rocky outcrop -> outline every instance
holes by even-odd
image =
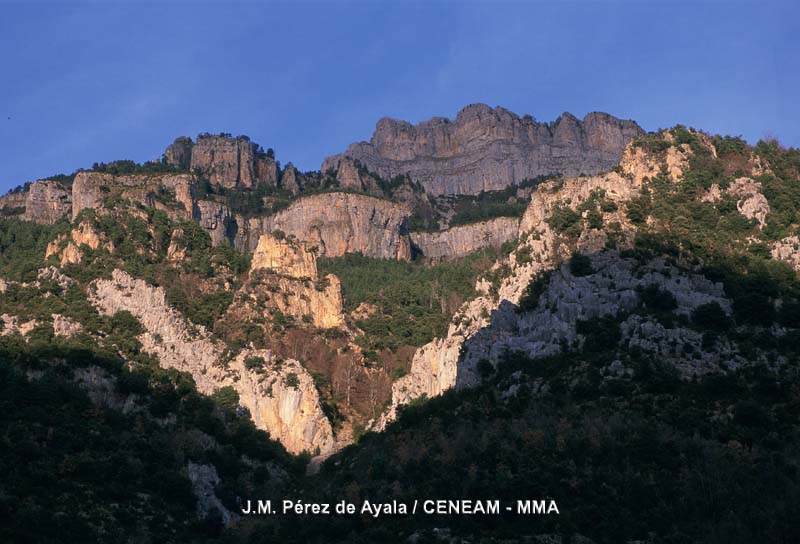
[[[57,181],[51,180],[40,180],[31,184],[26,192],[4,197],[3,210],[8,209],[8,214],[29,221],[41,224],[53,224],[69,216],[71,209],[71,194],[69,189]],[[22,196],[24,194],[24,203],[20,203]]]
[[[241,353],[229,364],[232,369],[239,372],[241,379],[235,386],[240,396],[240,404],[247,407],[257,427],[268,430],[273,438],[277,439],[292,453],[308,452],[314,455],[327,455],[338,449],[329,421],[321,409],[320,399],[312,377],[298,362],[292,359],[282,359],[274,357],[269,350],[249,350]],[[246,363],[254,358],[264,360],[264,367],[248,372]]]
[[[24,219],[26,207],[26,203],[28,194],[27,191],[18,190],[17,192],[11,192],[0,197],[0,217],[11,219]]]
[[[800,272],[800,237],[794,235],[782,239],[772,244],[771,255],[773,259],[784,261],[790,264],[796,271]]]
[[[192,487],[192,491],[197,499],[197,513],[199,519],[205,519],[216,513],[220,518],[226,527],[233,525],[239,519],[238,515],[231,512],[227,509],[216,495],[215,488],[221,481],[214,465],[208,464],[199,464],[189,461],[187,467],[187,474]]]
[[[449,259],[464,256],[479,249],[487,247],[499,248],[504,242],[512,240],[518,235],[520,219],[511,217],[501,217],[494,219],[472,224],[457,226],[446,230],[435,232],[415,232],[411,233],[412,244],[421,252],[424,257],[432,259]]]
[[[575,176],[582,173],[591,175],[611,169],[618,161],[627,143],[643,131],[634,121],[623,121],[603,113],[590,113],[581,121],[567,112],[553,123],[539,123],[529,116],[520,117],[504,108],[491,108],[483,104],[473,104],[462,109],[454,120],[435,118],[415,125],[402,121],[385,118],[380,120],[370,141],[352,144],[344,153],[324,159],[321,172],[338,171],[344,158],[357,160],[370,171],[387,180],[403,173],[422,184],[427,192],[434,195],[451,194],[477,194],[483,191],[496,190],[537,176],[558,173],[565,176]]]
[[[197,200],[194,206],[194,217],[205,230],[209,233],[213,245],[229,244],[236,238],[239,231],[239,221],[235,215],[231,213],[227,207],[219,203],[206,200]]]
[[[61,266],[80,263],[83,257],[81,246],[85,246],[93,250],[101,248],[113,253],[114,247],[113,242],[107,241],[96,232],[89,221],[82,221],[78,226],[72,229],[69,238],[63,235],[48,244],[46,250],[45,259],[53,255],[57,255]]]
[[[39,325],[39,322],[35,320],[30,320],[23,322],[21,322],[18,316],[13,316],[5,313],[0,316],[0,324],[3,328],[0,328],[0,336],[5,336],[17,334],[25,337]]]
[[[738,177],[730,186],[727,190],[727,192],[737,198],[737,209],[745,218],[757,221],[760,229],[763,229],[766,225],[766,218],[770,211],[769,203],[761,191],[762,188],[761,183],[747,177]]]
[[[113,314],[124,309],[138,319],[146,331],[138,337],[144,351],[157,357],[162,366],[188,372],[192,375],[199,391],[209,394],[222,387],[231,386],[238,392],[241,404],[249,410],[257,427],[267,431],[291,452],[298,453],[304,451],[329,453],[337,447],[330,424],[323,412],[312,379],[298,362],[291,360],[282,361],[279,366],[269,351],[244,350],[232,360],[228,359],[224,345],[215,341],[204,327],[191,325],[175,310],[167,304],[163,288],[150,286],[144,281],[135,279],[122,270],[115,270],[109,280],[96,280],[90,287],[90,300],[102,313]],[[246,364],[251,356],[263,361],[263,365]]]
[[[76,335],[83,331],[82,325],[70,318],[57,314],[52,314],[53,322],[53,330],[55,335],[68,338]]]
[[[281,175],[280,183],[281,187],[294,195],[300,194],[304,187],[304,181],[301,175],[290,161],[284,169]]]
[[[194,144],[190,137],[182,136],[175,139],[173,143],[167,147],[164,154],[164,158],[167,163],[178,168],[188,170],[191,168],[192,151]]]
[[[273,314],[277,311],[284,315],[308,322],[319,328],[339,327],[344,324],[340,280],[331,273],[319,281],[315,254],[303,243],[293,239],[277,238],[269,233],[261,236],[252,260],[249,280],[236,294],[233,306],[240,311],[248,312],[254,316],[262,315],[266,312]]]
[[[288,276],[294,278],[307,278],[313,280],[317,280],[317,267],[315,255],[306,245],[306,243],[293,239],[280,238],[272,234],[263,234],[259,239],[258,244],[254,252],[251,263],[251,272],[260,269],[267,269],[277,274]]]
[[[193,217],[193,204],[192,189],[194,182],[194,177],[188,174],[140,174],[117,176],[111,174],[98,172],[80,172],[75,177],[72,188],[72,217],[73,221],[83,209],[99,209],[107,198],[117,196],[150,207],[162,210],[172,217],[188,219]]]
[[[411,255],[407,224],[407,209],[393,202],[364,195],[337,192],[314,195],[301,198],[282,211],[267,217],[250,219],[242,237],[237,239],[237,248],[244,251],[254,251],[261,234],[279,230],[317,248],[317,256],[337,257],[348,253],[360,253],[371,257],[408,260]]]
[[[201,133],[194,144],[189,137],[179,137],[166,150],[164,156],[168,164],[182,168],[186,168],[208,178],[210,183],[227,188],[252,188],[260,184],[276,186],[278,181],[278,167],[276,161],[265,153],[247,137],[241,136],[234,138],[222,135],[216,136]]]

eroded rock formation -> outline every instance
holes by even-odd
[[[195,144],[189,137],[179,137],[166,150],[164,155],[167,163],[182,168],[187,168],[204,176],[213,184],[227,188],[252,188],[259,184],[276,186],[278,181],[278,167],[276,161],[265,153],[245,136],[234,138],[228,136],[200,134]]]
[[[333,273],[318,279],[316,257],[304,243],[294,239],[278,238],[271,234],[263,234],[260,239],[252,260],[249,280],[235,296],[234,307],[257,316],[261,312],[279,312],[310,323],[319,328],[338,327],[344,325],[340,281]]]
[[[407,211],[404,207],[393,202],[364,195],[345,193],[326,193],[300,198],[285,209],[268,217],[249,219],[246,230],[247,236],[237,240],[237,248],[247,251],[254,251],[261,234],[279,230],[317,248],[317,255],[332,257],[358,252],[371,257],[407,260],[411,258],[410,243],[406,221]]]
[[[512,217],[501,217],[494,219],[472,224],[458,226],[438,232],[413,232],[411,236],[412,242],[420,251],[424,257],[433,259],[454,258],[460,257],[482,248],[489,247],[499,248],[504,242],[514,239],[518,235],[519,227],[519,219]]]
[[[161,365],[191,373],[199,391],[209,394],[222,387],[231,386],[238,392],[241,404],[249,410],[256,426],[267,431],[292,453],[309,452],[330,453],[336,446],[331,427],[320,405],[319,396],[312,379],[300,364],[292,360],[277,362],[268,351],[243,350],[234,359],[228,359],[224,345],[214,340],[204,327],[191,325],[174,309],[167,304],[163,288],[150,286],[120,270],[115,270],[110,280],[96,280],[90,287],[90,300],[102,313],[111,314],[124,310],[129,312],[140,321],[146,332],[138,337],[145,351],[157,357]],[[257,358],[264,363],[255,366],[245,362]]]
[[[117,196],[151,207],[162,210],[172,217],[189,219],[193,217],[193,206],[192,187],[194,183],[193,176],[186,174],[140,174],[117,176],[108,173],[92,172],[80,172],[75,177],[72,187],[72,220],[76,218],[83,209],[99,209],[106,198]]]
[[[415,125],[402,121],[385,118],[379,121],[370,142],[353,143],[344,153],[325,159],[320,170],[324,172],[340,170],[343,158],[356,159],[369,170],[386,179],[407,173],[431,194],[477,194],[483,191],[502,189],[514,183],[544,175],[558,173],[562,175],[595,174],[609,169],[617,163],[627,143],[643,131],[634,121],[623,121],[603,113],[590,113],[581,121],[567,112],[553,123],[539,123],[529,116],[520,117],[504,108],[492,108],[483,104],[474,104],[461,109],[455,120],[436,118]]]
[[[651,163],[651,158],[630,144],[624,152],[619,170],[596,176],[554,180],[540,184],[531,194],[531,201],[520,223],[519,232],[520,246],[508,259],[495,265],[494,271],[507,270],[495,288],[487,280],[479,280],[476,286],[481,295],[465,304],[454,317],[445,337],[435,339],[415,352],[410,373],[393,384],[392,405],[374,425],[379,429],[395,417],[397,407],[421,396],[433,397],[453,387],[469,387],[479,380],[477,368],[479,360],[496,361],[504,349],[520,349],[533,356],[549,355],[559,348],[561,339],[575,339],[574,320],[596,310],[601,315],[614,313],[626,307],[626,297],[643,281],[628,270],[609,270],[597,274],[598,285],[586,285],[577,293],[568,291],[576,286],[567,279],[559,288],[564,301],[553,300],[555,318],[517,314],[516,305],[535,275],[558,268],[574,249],[586,254],[599,254],[604,251],[607,233],[584,224],[575,249],[567,245],[547,221],[555,210],[566,208],[576,211],[583,201],[600,196],[612,203],[603,214],[604,224],[618,223],[617,244],[621,248],[629,245],[635,230],[622,210],[625,202],[640,194],[641,189],[661,167]],[[698,278],[684,278],[683,288],[708,293],[690,300],[689,295],[677,297],[685,302],[684,312],[707,300],[720,300],[725,308],[731,306],[722,299],[721,287],[704,283]],[[627,330],[631,344],[644,341],[649,333],[663,339],[673,333],[654,329],[651,324],[631,323]],[[626,276],[627,281],[620,277],[620,289],[599,285],[610,276]],[[680,338],[696,343],[697,337],[683,330]],[[681,173],[676,167],[667,173],[674,182]],[[664,277],[649,276],[646,280],[657,283],[669,281]],[[602,261],[608,269],[617,259],[610,262]],[[527,321],[549,319],[548,323]]]

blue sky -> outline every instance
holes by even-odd
[[[369,139],[377,119],[386,115],[415,122],[435,116],[452,116],[467,103],[484,102],[549,122],[566,110],[579,116],[597,110],[637,120],[647,131],[680,123],[717,133],[740,135],[753,142],[764,136],[775,136],[785,145],[800,146],[800,9],[797,2],[603,2],[247,2],[14,2],[0,1],[0,192],[26,181],[116,159],[156,159],[176,136],[209,131],[248,135],[264,147],[273,147],[281,163],[292,162],[303,170],[317,169],[325,156],[343,150],[349,142]]]

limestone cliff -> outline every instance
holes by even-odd
[[[113,253],[114,247],[112,242],[108,241],[102,236],[95,231],[90,222],[86,221],[82,221],[79,225],[72,229],[69,236],[60,236],[48,244],[45,254],[45,259],[55,254],[58,258],[61,266],[69,264],[76,264],[82,261],[83,254],[80,246],[85,246],[93,250],[101,248]]]
[[[270,234],[263,234],[260,239],[251,263],[250,278],[235,296],[234,305],[239,313],[248,312],[254,317],[263,317],[264,313],[287,315],[302,321],[308,322],[319,328],[339,327],[344,324],[340,280],[332,273],[319,280],[317,272],[316,256],[305,244],[294,239],[280,239]]]
[[[199,391],[209,394],[222,387],[231,386],[238,392],[241,404],[248,409],[258,427],[267,431],[292,453],[309,452],[331,453],[336,446],[331,427],[320,406],[318,394],[311,378],[299,363],[290,359],[279,363],[266,351],[244,350],[231,360],[227,357],[224,345],[214,340],[204,327],[191,325],[175,310],[167,304],[163,288],[150,286],[144,281],[135,279],[123,271],[115,270],[109,280],[96,280],[90,287],[90,300],[102,313],[111,314],[124,310],[129,312],[140,321],[146,331],[138,337],[145,351],[157,357],[162,366],[189,372],[194,379]],[[264,363],[258,365],[246,364],[251,357]]]
[[[29,185],[26,190],[8,194],[0,198],[0,215],[7,218],[13,218],[43,224],[53,224],[69,216],[71,211],[71,191],[58,181],[50,180],[39,180]]]
[[[424,257],[432,259],[444,259],[461,257],[485,247],[493,247],[498,248],[505,242],[513,239],[518,235],[519,227],[519,219],[511,217],[502,217],[472,224],[458,226],[438,232],[411,232],[412,243],[421,253]]]
[[[83,209],[99,209],[106,198],[117,196],[151,207],[163,210],[171,216],[186,219],[192,219],[193,205],[192,188],[195,180],[190,174],[139,174],[116,176],[108,173],[92,172],[79,172],[75,177],[72,187],[72,219],[74,220]]]
[[[279,230],[317,248],[317,255],[334,257],[357,252],[372,257],[408,260],[411,255],[406,219],[407,210],[402,206],[387,200],[356,194],[336,192],[307,196],[294,201],[289,207],[268,217],[250,219],[243,233],[247,235],[237,239],[237,248],[246,251],[254,251],[261,234]]]
[[[9,193],[0,197],[0,217],[11,219],[24,219],[28,192],[19,190],[21,191]]]
[[[581,121],[567,112],[553,123],[539,123],[529,116],[520,117],[504,108],[491,108],[483,104],[474,104],[461,109],[455,120],[436,118],[415,125],[402,121],[385,118],[380,120],[370,141],[352,144],[344,153],[324,159],[321,172],[337,171],[343,158],[355,159],[370,171],[386,179],[407,173],[431,194],[477,194],[483,191],[502,189],[511,184],[542,175],[558,173],[562,175],[595,174],[609,169],[617,163],[627,143],[643,131],[634,121],[623,121],[603,113],[590,113]]]
[[[260,184],[276,186],[278,182],[278,167],[276,161],[265,153],[254,143],[244,136],[233,138],[229,136],[200,134],[195,144],[189,137],[180,137],[167,148],[164,155],[167,163],[182,168],[187,168],[207,178],[213,184],[228,188],[252,188]]]
[[[279,238],[272,234],[265,234],[260,237],[251,262],[251,271],[262,269],[268,269],[278,274],[296,278],[308,278],[312,280],[317,280],[317,270],[316,259],[313,252],[309,250],[305,243],[293,239]]]

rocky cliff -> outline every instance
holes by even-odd
[[[30,184],[27,190],[8,194],[0,198],[0,214],[5,217],[25,220],[41,224],[53,224],[69,216],[71,209],[71,191],[58,181],[50,180],[40,180]]]
[[[191,325],[175,310],[167,304],[163,288],[150,286],[144,281],[135,279],[121,270],[115,270],[110,280],[96,280],[90,287],[90,300],[102,313],[111,314],[124,310],[129,312],[140,321],[146,331],[138,337],[145,351],[157,357],[161,365],[190,373],[194,379],[199,391],[209,394],[222,387],[231,386],[239,393],[241,405],[248,409],[256,425],[268,432],[292,453],[308,452],[325,454],[335,450],[336,444],[330,424],[322,410],[313,380],[296,360],[276,360],[269,351],[245,350],[230,360],[223,344],[214,340],[204,327]]]
[[[84,209],[96,209],[101,207],[105,199],[116,196],[167,212],[171,216],[190,220],[193,216],[193,192],[194,176],[187,174],[139,174],[115,176],[111,174],[98,172],[80,172],[75,177],[72,187],[72,220]]]
[[[250,278],[236,295],[234,303],[238,310],[251,313],[255,317],[265,313],[285,315],[310,323],[319,328],[339,327],[344,324],[340,281],[335,275],[329,274],[322,279],[318,278],[315,254],[302,242],[295,239],[278,238],[270,234],[264,234],[260,238],[251,263]]]
[[[539,123],[529,116],[520,117],[504,108],[491,108],[483,104],[474,104],[461,109],[455,120],[436,118],[415,125],[402,121],[385,118],[380,120],[370,141],[352,144],[344,153],[326,158],[320,169],[324,172],[340,170],[340,165],[345,158],[357,160],[370,171],[386,179],[407,173],[431,194],[477,194],[483,191],[497,190],[538,176],[559,173],[565,176],[575,176],[582,173],[593,174],[608,170],[618,162],[625,146],[633,137],[642,134],[641,128],[633,121],[623,121],[604,113],[589,113],[582,121],[567,112],[553,123]]]
[[[496,219],[471,224],[458,226],[438,232],[415,232],[411,233],[412,244],[419,250],[424,257],[432,259],[444,259],[461,257],[485,247],[493,247],[498,248],[505,242],[512,240],[518,235],[519,227],[519,219],[511,217],[501,217]]]
[[[260,269],[267,269],[277,274],[288,276],[294,278],[307,278],[313,280],[317,280],[317,270],[316,259],[313,252],[309,250],[305,243],[292,239],[280,238],[272,234],[265,234],[260,237],[251,262],[251,272]]]
[[[206,177],[213,184],[228,188],[252,188],[259,184],[276,186],[278,182],[278,167],[276,161],[265,153],[254,143],[242,136],[236,138],[203,134],[198,136],[196,143],[187,137],[180,137],[166,149],[164,156],[168,164],[196,172]]]
[[[261,234],[279,230],[317,248],[317,255],[334,257],[357,252],[372,257],[408,260],[411,255],[406,219],[407,210],[402,206],[387,200],[352,193],[326,193],[300,198],[285,209],[268,217],[250,219],[235,244],[239,250],[254,251]]]

